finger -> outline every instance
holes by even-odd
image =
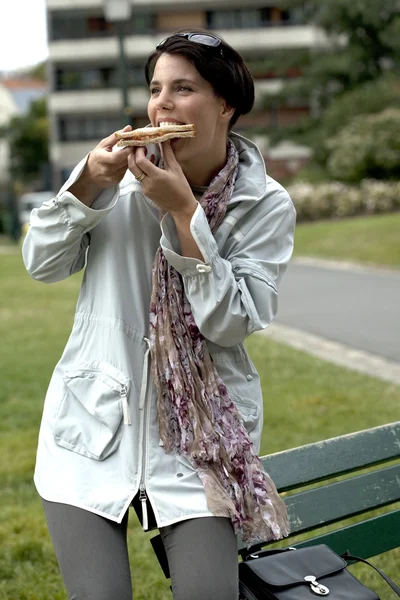
[[[132,152],[132,148],[130,147],[124,147],[126,148],[116,149],[111,153],[112,155],[112,161],[115,165],[120,166],[127,165],[127,161],[129,156]]]
[[[128,158],[127,163],[128,161],[128,168],[132,173],[135,177],[138,177],[144,172],[137,166],[136,161],[136,148],[132,148],[132,151]]]
[[[132,156],[128,158],[128,166],[136,176],[140,175],[143,172],[150,177],[157,177],[161,173],[163,173],[163,171],[153,164],[153,162],[147,159],[145,155],[144,149],[142,147],[138,147],[135,152]]]
[[[135,147],[135,159],[136,163],[138,161],[145,160],[147,155],[147,148],[139,146],[141,147]]]
[[[148,155],[148,151],[147,147],[137,147],[133,150],[135,150],[134,155],[135,153],[135,161],[138,166],[142,165],[146,166],[145,160],[146,162],[147,160]]]
[[[117,143],[118,139],[116,134],[118,133],[130,131],[132,130],[132,126],[130,125],[126,125],[125,127],[117,132],[112,133],[110,136],[101,140],[98,146],[99,148],[103,148],[112,147]]]
[[[136,167],[136,148],[132,146],[131,151],[127,158],[128,166],[128,168],[135,167]]]
[[[170,140],[167,140],[167,141],[160,144],[162,157],[166,166],[169,168],[173,168],[179,166],[179,164],[176,159]]]
[[[132,148],[128,147],[126,148],[116,149],[115,146],[113,151],[109,151],[112,149],[105,147],[107,148],[99,148],[97,149],[100,154],[100,158],[101,162],[107,165],[113,165],[118,168],[123,166],[127,166],[128,157],[132,152]]]

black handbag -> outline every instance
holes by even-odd
[[[400,588],[381,571],[366,561],[347,553],[341,556],[332,551],[328,546],[322,544],[298,549],[290,548],[269,550],[248,554],[239,565],[239,583],[240,599],[245,600],[315,600],[319,597],[327,597],[331,600],[379,600],[377,594],[365,586],[346,569],[347,565],[345,558],[349,560],[359,560],[366,563],[377,571],[400,597]]]

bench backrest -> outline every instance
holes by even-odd
[[[395,505],[400,499],[400,421],[394,423],[334,438],[266,456],[261,457],[265,470],[269,473],[286,502],[292,531],[289,538],[336,523],[338,528],[307,540],[290,544],[298,548],[323,542],[340,554],[348,550],[354,555],[367,558],[400,546],[400,507]],[[389,506],[391,510],[345,527],[339,521]],[[166,576],[169,577],[165,554],[160,536],[155,536],[151,542]],[[239,540],[239,552],[247,555],[247,551]],[[254,551],[269,544],[259,544],[252,547]]]
[[[390,424],[346,435],[267,456],[262,458],[263,465],[274,481],[280,493],[287,492],[284,497],[287,507],[292,530],[291,537],[387,506],[394,508],[400,497],[400,422]],[[298,547],[321,543],[327,544],[339,554],[349,549],[353,555],[367,558],[400,546],[400,507],[349,526],[340,528],[294,545]],[[332,482],[333,477],[340,479]]]

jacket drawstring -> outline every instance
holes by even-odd
[[[148,369],[149,358],[150,348],[150,342],[148,338],[144,338],[144,340],[147,344],[147,348],[144,356],[141,387],[139,399],[139,410],[143,410],[145,402],[146,396],[147,387]]]

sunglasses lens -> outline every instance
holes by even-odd
[[[205,34],[191,34],[187,37],[193,42],[212,47],[218,47],[221,43],[221,41],[217,38],[213,36]]]
[[[178,33],[171,37],[184,37],[191,41],[205,46],[214,48],[220,46],[221,42],[219,39],[211,35],[206,34],[188,33]],[[162,48],[163,44],[170,38],[166,38],[156,46],[157,50]]]

